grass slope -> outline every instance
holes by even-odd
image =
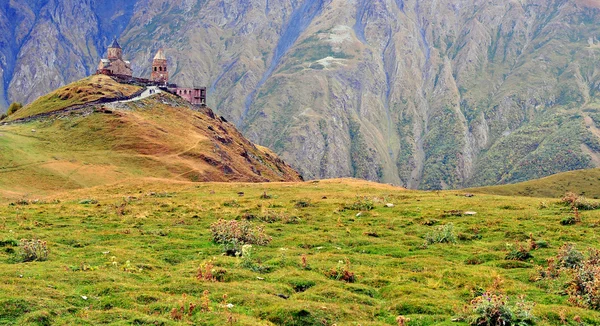
[[[70,84],[39,98],[33,102],[7,118],[7,122],[39,114],[57,111],[72,106],[87,103],[101,99],[110,99],[133,95],[142,88],[131,85],[126,85],[118,83],[108,76],[102,75],[94,75]]]
[[[584,325],[600,325],[600,313],[569,305],[561,282],[531,282],[530,277],[566,242],[576,243],[581,250],[598,244],[595,228],[600,221],[600,211],[582,211],[582,224],[561,227],[559,221],[570,214],[568,208],[550,200],[540,209],[540,199],[525,197],[513,198],[481,194],[469,199],[456,192],[416,192],[354,180],[335,180],[301,183],[244,184],[227,183],[149,182],[139,179],[132,182],[56,194],[38,202],[8,205],[4,200],[0,208],[0,324],[169,325],[178,323],[171,317],[171,311],[193,302],[199,306],[192,315],[183,317],[183,323],[201,325],[244,325],[395,325],[398,314],[411,318],[409,325],[463,325],[452,320],[477,293],[494,286],[511,297],[522,294],[537,304],[534,309],[539,325],[558,325],[562,314],[569,325],[579,325],[572,320],[579,315]],[[209,226],[220,218],[235,219],[248,214],[256,216],[254,223],[262,224],[273,239],[266,247],[255,246],[254,262],[263,268],[257,272],[244,267],[240,258],[223,256],[221,247],[212,243]],[[51,251],[48,261],[20,263],[15,260],[16,240],[35,237],[47,241]],[[530,232],[535,239],[548,241],[549,248],[535,250],[529,262],[506,261],[506,245],[528,240]],[[425,235],[439,225],[453,223],[460,239],[457,244],[436,244],[422,247]],[[325,273],[346,259],[358,277],[354,284],[328,278]],[[196,277],[198,267],[209,260],[225,273],[222,282],[198,281]],[[366,197],[376,205],[372,211],[344,210],[340,208],[357,202],[357,196]],[[453,216],[444,212],[452,210],[478,212],[473,216]],[[266,216],[277,217],[273,223],[260,223],[259,219]],[[307,268],[302,267],[301,256],[307,256]],[[201,305],[210,307],[210,311],[201,312]],[[271,199],[260,199],[265,191]]]
[[[118,182],[123,180],[149,177],[188,181],[239,181],[243,182],[300,181],[299,175],[270,151],[257,147],[244,138],[232,125],[214,116],[209,109],[200,112],[192,110],[184,100],[168,94],[161,94],[140,101],[117,105],[109,110],[101,106],[92,106],[85,111],[26,123],[0,126],[0,195],[15,197],[44,195],[56,190],[85,188]]]
[[[507,196],[523,196],[540,197],[557,198],[562,196],[567,192],[571,192],[591,198],[600,198],[600,187],[597,186],[600,184],[600,169],[589,169],[585,170],[581,170],[561,173],[547,177],[515,184],[474,188],[465,190],[467,191]]]

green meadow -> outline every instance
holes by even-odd
[[[580,222],[562,226],[561,221],[575,213],[559,199],[490,195],[475,192],[471,198],[461,191],[421,192],[355,180],[333,180],[298,183],[243,184],[235,183],[194,183],[149,179],[67,192],[37,199],[0,201],[0,325],[177,325],[403,325],[399,317],[410,319],[406,325],[467,325],[473,310],[471,302],[487,291],[507,296],[512,301],[521,296],[533,305],[536,325],[600,325],[600,313],[568,301],[568,272],[552,280],[537,277],[563,244],[571,243],[584,253],[589,248],[598,248],[597,228],[600,223],[600,210],[578,211]],[[247,221],[254,227],[261,226],[271,242],[246,248],[243,256],[226,255],[223,246],[214,242],[210,226],[221,219]],[[23,262],[20,239],[39,239],[46,242],[49,252],[47,260]],[[449,228],[455,241],[427,244],[441,227]],[[538,243],[524,260],[509,260],[511,251]]]

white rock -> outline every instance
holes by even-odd
[[[387,203],[385,206],[389,208],[393,208],[395,205],[391,203]]]
[[[471,215],[476,215],[477,213],[473,211],[467,211],[463,214],[465,215],[469,215],[473,216]]]
[[[87,296],[83,295],[80,297],[84,300],[87,300],[89,298]]]

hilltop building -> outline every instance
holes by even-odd
[[[176,94],[185,99],[189,102],[195,105],[201,105],[205,104],[206,100],[206,87],[195,87],[193,88],[177,88],[175,91]]]
[[[167,66],[167,60],[165,55],[163,49],[160,49],[155,56],[153,60],[151,76],[151,80],[157,82],[164,83],[168,83],[169,76]]]
[[[112,44],[108,49],[108,58],[101,60],[98,66],[97,72],[102,74],[113,75],[120,75],[132,77],[131,62],[123,60],[123,51],[115,38]]]
[[[96,73],[112,76],[123,83],[137,84],[143,86],[158,86],[171,93],[177,95],[195,105],[206,105],[206,87],[180,87],[175,84],[169,84],[168,60],[163,49],[159,49],[153,59],[150,79],[138,78],[132,76],[131,62],[123,60],[123,51],[115,38],[112,44],[108,49],[108,59],[101,59]]]

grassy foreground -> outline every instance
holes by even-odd
[[[569,209],[554,200],[486,195],[466,197],[461,192],[416,192],[354,180],[332,180],[319,182],[256,184],[195,183],[137,180],[129,183],[74,191],[27,203],[2,201],[0,211],[0,325],[94,325],[103,324],[168,325],[178,323],[201,325],[396,325],[396,316],[410,317],[409,325],[464,325],[453,321],[477,294],[492,286],[511,297],[522,294],[535,303],[534,311],[540,325],[557,325],[563,318],[567,324],[579,325],[572,320],[577,315],[587,325],[600,325],[600,312],[570,306],[564,293],[564,282],[530,282],[537,265],[545,266],[546,259],[556,255],[558,248],[565,242],[575,243],[580,250],[598,246],[596,227],[600,222],[600,211],[582,211],[582,224],[561,226],[559,221],[570,214]],[[254,268],[243,267],[242,258],[223,256],[221,246],[212,243],[210,225],[219,219],[235,219],[244,216],[255,216],[253,223],[263,225],[273,241],[266,246],[254,246]],[[48,261],[22,263],[16,259],[18,239],[39,238],[48,242],[50,253]],[[545,240],[550,246],[533,251],[533,258],[525,262],[505,260],[507,244],[526,243],[531,232],[536,240]],[[453,223],[459,239],[456,244],[434,244],[424,247],[424,236],[440,225]],[[348,260],[356,278],[354,284],[328,278],[325,273]],[[212,260],[215,270],[222,270],[220,283],[197,280],[198,268]],[[358,196],[368,198],[376,207],[372,210],[342,209],[357,202]],[[178,322],[171,312],[191,303],[199,305],[191,315],[184,314]],[[473,211],[477,214],[457,216],[466,211]],[[273,219],[272,223],[259,222],[266,217]],[[272,198],[260,199],[265,192]]]

